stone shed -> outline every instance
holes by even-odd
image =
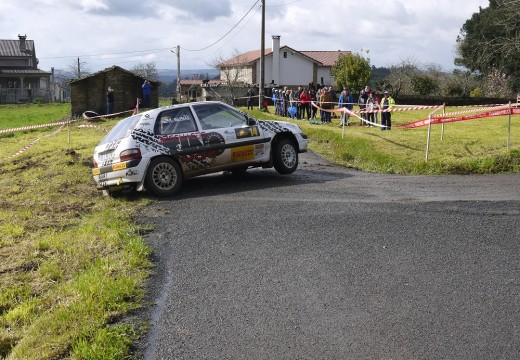
[[[114,113],[130,110],[135,107],[136,98],[142,99],[142,84],[146,79],[118,66],[113,66],[93,74],[70,82],[71,90],[71,109],[72,115],[80,116],[86,111],[94,111],[100,114],[105,114],[107,109],[106,98],[106,93],[109,86],[114,90]],[[150,101],[150,107],[154,108],[159,106],[158,89],[161,83],[157,81],[153,81],[149,80],[152,85],[152,95]]]

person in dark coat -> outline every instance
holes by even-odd
[[[112,114],[114,109],[114,104],[115,100],[114,95],[114,90],[110,87],[109,86],[106,93],[107,109],[106,114]]]

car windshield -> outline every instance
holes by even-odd
[[[130,136],[131,132],[141,117],[140,113],[139,115],[135,115],[124,119],[118,122],[99,144],[100,145],[116,140],[124,138]]]

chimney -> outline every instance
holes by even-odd
[[[25,52],[27,50],[26,45],[26,41],[27,35],[18,35],[19,39],[19,47],[21,52]]]
[[[273,35],[272,38],[272,50],[273,54],[272,63],[272,83],[277,84],[275,85],[280,85],[280,37],[282,36],[277,35]]]

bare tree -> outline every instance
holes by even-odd
[[[381,90],[390,90],[396,98],[400,93],[411,93],[411,80],[413,76],[419,72],[419,67],[414,60],[409,58],[401,61],[401,63],[394,65],[390,66],[390,74],[385,78],[383,83],[379,86],[384,86],[384,89],[378,89]]]
[[[215,56],[208,65],[219,70],[220,70],[220,80],[224,82],[224,87],[227,91],[218,93],[222,100],[234,105],[234,100],[239,96],[239,90],[249,84],[251,78],[252,68],[242,54],[236,49],[234,49],[231,59],[224,59],[222,54]]]
[[[72,75],[72,78],[76,79],[89,75],[91,72],[87,62],[82,60],[79,57],[75,60],[70,64],[69,64],[67,68],[69,73]]]
[[[131,71],[132,72],[146,79],[154,81],[158,80],[158,71],[155,62],[151,62],[147,63],[139,63],[132,68]]]

